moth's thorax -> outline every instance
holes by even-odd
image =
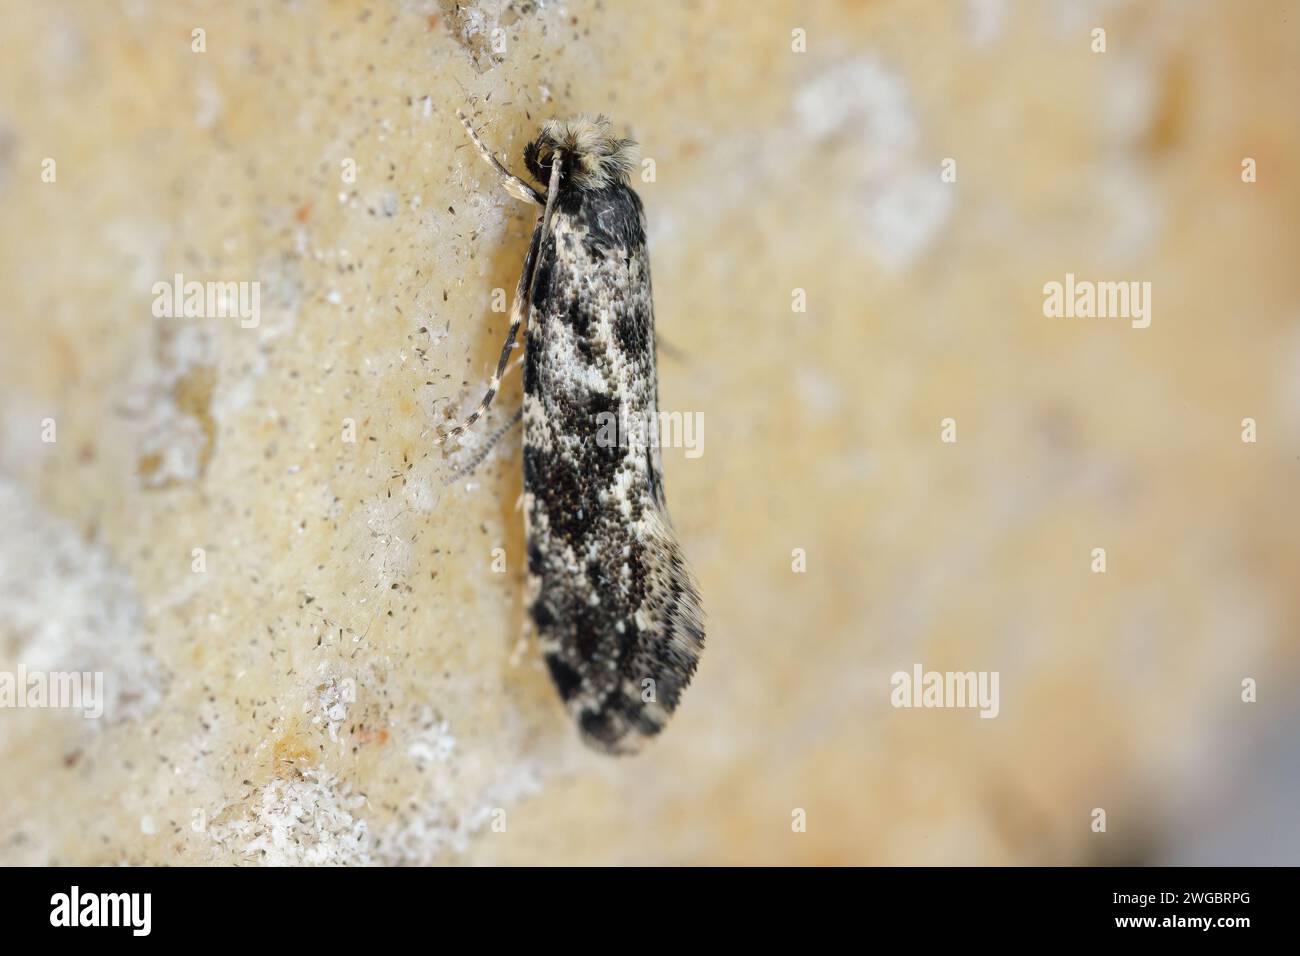
[[[552,241],[559,241],[559,236],[571,233],[578,235],[581,240],[605,249],[642,250],[646,242],[644,208],[639,197],[630,186],[620,182],[598,187],[562,187],[557,197]]]

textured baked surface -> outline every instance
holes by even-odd
[[[683,4],[128,5],[0,2],[9,44],[0,64],[0,665],[102,670],[111,707],[101,722],[48,711],[0,711],[0,862],[1135,862],[1163,858],[1244,818],[1260,788],[1258,744],[1294,725],[1297,550],[1294,499],[1300,450],[1295,91],[1300,20],[1294,4],[1075,3],[909,2],[732,5]],[[613,761],[580,745],[526,622],[520,441],[505,438],[468,481],[441,485],[473,449],[432,450],[432,427],[478,402],[507,327],[491,290],[513,290],[536,212],[502,193],[459,129],[461,106],[515,171],[542,119],[603,111],[655,161],[655,182],[634,181],[647,211],[657,330],[681,358],[660,357],[660,407],[705,415],[703,455],[663,451],[666,499],[709,610],[709,647],[666,730],[635,759]],[[1001,672],[1000,716],[891,708],[889,676],[914,665]],[[1066,276],[1153,282],[1152,326],[1043,317],[1043,284]],[[154,319],[150,286],[174,276],[261,283],[261,324]],[[1243,862],[1289,851],[1280,825],[1262,851],[1248,833],[1207,862]],[[505,381],[489,430],[521,403],[518,372]],[[1239,701],[1245,677],[1259,679],[1259,703]],[[1108,549],[1107,574],[1089,571],[1095,547]],[[1244,417],[1259,422],[1259,442],[1240,442]],[[1107,834],[1088,827],[1095,807],[1109,810]],[[1241,182],[1242,158],[1258,160],[1258,182]],[[1107,28],[1108,52],[1090,51],[1095,26]],[[41,183],[42,159],[57,159],[57,182]],[[42,419],[57,420],[57,442],[41,442]],[[959,441],[939,442],[949,416]]]

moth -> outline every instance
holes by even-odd
[[[510,172],[487,148],[463,113],[456,111],[478,153],[496,171],[509,195],[541,208],[514,297],[508,334],[484,398],[465,420],[437,436],[438,443],[454,438],[479,420],[497,392],[525,317],[523,432],[523,475],[528,574],[526,602],[547,668],[584,741],[599,751],[630,754],[661,731],[695,672],[705,635],[699,592],[673,530],[665,499],[658,435],[605,427],[610,422],[657,422],[656,339],[643,205],[627,181],[634,164],[635,142],[615,136],[606,117],[547,120],[522,154],[525,166],[544,191]]]

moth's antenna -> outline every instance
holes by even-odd
[[[562,163],[561,154],[557,152],[552,155],[550,178],[537,249],[537,260],[541,258],[544,253],[545,243],[550,231],[553,210],[558,192]],[[537,275],[539,270],[535,261],[528,288],[528,299],[526,308],[530,308],[534,299]]]
[[[451,485],[473,473],[476,468],[484,461],[495,445],[521,421],[523,411],[522,404],[512,416],[509,421],[502,425],[487,439],[482,448],[477,451],[470,462],[456,471],[444,481],[444,486]]]

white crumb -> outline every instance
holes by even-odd
[[[149,649],[144,617],[132,580],[102,544],[86,538],[62,520],[46,511],[21,485],[0,476],[0,609],[0,648],[13,648],[13,661],[32,671],[102,672],[104,676],[104,721],[136,718],[153,711],[163,695],[164,672]]]
[[[247,812],[239,818],[227,823],[214,823],[210,830],[211,837],[220,846],[240,856],[268,866],[325,865],[366,865],[370,863],[368,823],[356,814],[365,803],[364,796],[354,793],[351,787],[322,767],[303,771],[290,778],[276,778],[258,790]]]

